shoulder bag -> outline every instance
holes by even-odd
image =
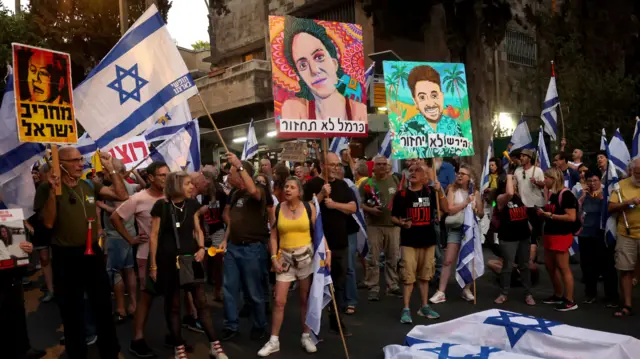
[[[182,287],[195,284],[200,284],[205,282],[204,273],[204,268],[201,262],[197,262],[194,255],[186,255],[176,254],[176,269],[178,270],[179,282],[180,286]],[[178,231],[177,231],[175,210],[172,205],[168,202],[172,222],[171,224],[175,238],[177,251],[181,249]],[[186,199],[185,204],[186,206]]]

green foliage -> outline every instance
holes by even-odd
[[[191,45],[193,50],[199,51],[200,50],[205,50],[210,49],[210,43],[207,41],[199,40],[197,41]]]

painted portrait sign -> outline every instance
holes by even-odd
[[[29,264],[29,256],[20,247],[20,243],[26,241],[26,233],[24,223],[23,209],[17,208],[15,209],[0,210],[0,270],[3,269],[13,268],[17,266],[25,266]]]
[[[362,33],[362,27],[354,24],[275,16],[269,16],[269,24],[272,59],[273,92],[276,124],[279,138],[344,137],[366,137],[368,133]]]
[[[13,43],[14,85],[16,100],[17,123],[19,140],[23,142],[31,142],[69,144],[77,143],[77,129],[73,106],[71,75],[71,62],[69,54],[21,44]]]
[[[396,159],[470,156],[474,154],[469,103],[464,64],[456,63],[435,63],[384,61],[383,66],[390,127],[393,134],[392,147],[392,157]]]

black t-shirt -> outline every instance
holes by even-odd
[[[158,252],[162,255],[189,254],[194,255],[197,251],[199,246],[194,235],[194,216],[200,207],[199,201],[193,199],[187,199],[181,203],[174,203],[178,208],[174,207],[176,220],[180,224],[177,230],[180,242],[180,248],[179,253],[177,250],[170,208],[172,204],[163,199],[159,199],[153,206],[151,212],[151,216],[161,218],[161,220],[158,237]]]
[[[215,197],[215,202],[208,196],[203,196],[203,205],[207,206],[208,210],[204,214],[204,221],[208,226],[209,232],[207,233],[212,234],[224,228],[224,222],[222,216],[223,210],[227,203],[227,195],[221,190],[217,190]]]
[[[319,204],[322,217],[324,234],[330,249],[343,249],[348,247],[348,231],[347,229],[348,221],[351,216],[335,209],[330,209],[325,206],[324,202]],[[336,179],[330,183],[331,191],[330,197],[334,202],[341,203],[348,203],[356,201],[355,196],[347,183],[340,179]],[[306,183],[304,187],[304,201],[311,201],[314,195],[320,193],[324,184],[324,180],[320,177],[316,177]]]
[[[414,191],[407,189],[403,190],[394,196],[393,203],[392,216],[401,219],[411,219],[411,228],[401,228],[400,246],[422,248],[436,245],[437,241],[434,225],[436,222],[434,218],[436,211],[437,192],[430,187],[424,185],[420,191]]]
[[[518,195],[514,195],[509,202],[508,201],[499,213],[500,218],[499,237],[500,241],[518,241],[521,239],[525,239],[530,237],[531,233],[528,220],[527,209]]]
[[[230,195],[229,200],[230,210],[229,214],[230,218],[230,230],[229,241],[235,244],[239,244],[257,242],[266,242],[269,237],[269,230],[267,224],[268,219],[266,213],[267,200],[264,187],[258,185],[257,187],[261,194],[260,200],[257,200],[245,190],[234,190]]]
[[[562,215],[566,214],[566,209],[577,209],[577,201],[571,190],[564,190],[562,193],[562,203],[559,203],[559,194],[555,193],[551,195],[548,202],[545,206],[545,211],[553,213],[555,215]],[[545,220],[544,235],[569,235],[573,233],[572,223],[554,220],[547,218]]]
[[[348,165],[343,164],[344,174],[344,178],[351,179],[349,180],[354,181],[354,176],[351,168],[350,165],[346,164]]]

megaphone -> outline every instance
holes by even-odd
[[[213,246],[212,246],[208,248],[207,253],[208,255],[212,257],[219,253],[223,253],[226,251],[223,249],[219,249]]]
[[[95,255],[95,254],[92,248],[92,222],[94,222],[94,218],[89,218],[88,221],[88,229],[87,234],[85,255],[90,256]]]
[[[507,158],[508,161],[511,162],[512,162],[511,157],[510,159],[509,153],[508,151],[504,151],[503,154],[504,157]]]

